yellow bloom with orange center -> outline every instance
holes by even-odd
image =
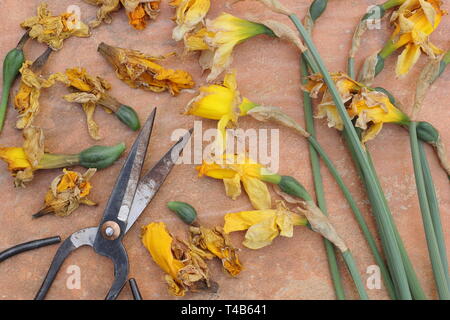
[[[205,17],[208,12],[210,8],[210,0],[175,0],[170,3],[170,5],[176,8],[176,15],[174,19],[177,25],[174,29],[172,34],[172,38],[177,41],[179,41],[183,39],[186,33],[192,31],[195,27],[203,22]]]
[[[306,218],[289,210],[283,202],[279,201],[276,209],[271,209],[247,211],[226,214],[224,218],[225,220],[224,229],[225,233],[247,230],[243,244],[250,249],[258,249],[270,245],[275,238],[280,235],[286,237],[293,237],[293,226],[305,226],[308,222]]]
[[[196,252],[192,251],[181,242],[171,236],[163,222],[154,222],[142,228],[142,242],[152,257],[155,262],[166,274],[165,279],[168,285],[168,289],[170,293],[176,296],[184,296],[187,291],[192,291],[209,288],[210,286],[208,267],[202,257]]]
[[[364,130],[362,137],[362,144],[374,138],[380,131],[384,123],[408,124],[410,120],[407,115],[393,105],[386,94],[383,92],[374,90],[361,83],[355,81],[343,73],[332,73],[332,77],[343,101],[346,105],[349,116],[352,119],[356,118],[356,126]],[[317,118],[327,118],[329,128],[333,127],[339,130],[344,130],[343,122],[335,105],[331,95],[323,81],[321,76],[313,75],[304,87],[306,91],[310,92],[311,97],[317,98],[319,93],[323,93],[321,102],[318,106]]]
[[[429,40],[429,36],[434,32],[441,22],[442,16],[447,13],[441,9],[441,0],[407,0],[393,13],[391,20],[395,25],[395,29],[389,41],[380,53],[380,57],[384,58],[399,48],[404,47],[403,52],[399,55],[396,67],[396,72],[397,76],[403,76],[407,74],[419,58],[422,51],[431,57],[442,54],[442,50],[432,44]]]
[[[71,36],[82,37],[87,37],[90,35],[88,26],[79,20],[75,13],[64,13],[58,16],[52,16],[48,9],[48,5],[45,3],[41,3],[38,8],[37,12],[37,16],[28,19],[21,23],[21,27],[29,29],[29,37],[36,39],[40,42],[46,44],[54,50],[60,49],[63,45],[63,41]]]
[[[64,174],[57,176],[52,182],[50,188],[45,197],[45,207],[32,216],[35,218],[40,217],[44,215],[51,214],[62,217],[70,215],[73,212],[78,208],[80,204],[92,206],[97,204],[89,199],[88,199],[92,186],[89,180],[95,173],[97,169],[88,169],[83,175],[77,172],[64,169]]]
[[[156,63],[156,61],[163,60],[165,57],[157,57],[144,54],[139,51],[110,46],[102,42],[98,47],[98,51],[112,64],[115,69],[117,77],[133,88],[140,88],[156,92],[161,92],[166,90],[170,91],[172,95],[177,95],[183,89],[192,88],[195,84],[190,74],[182,70],[167,69]]]
[[[51,75],[46,79],[33,72],[30,67],[32,63],[31,61],[25,61],[20,70],[21,78],[19,89],[15,97],[14,102],[15,108],[19,114],[19,118],[16,123],[16,127],[19,129],[23,129],[31,126],[35,117],[40,110],[39,97],[40,99],[41,89],[51,87],[58,81],[65,83],[67,83],[67,79],[65,75],[61,73],[56,73]]]
[[[240,116],[246,115],[247,111],[256,105],[247,99],[241,97],[239,91],[237,90],[236,77],[235,73],[230,73],[225,76],[222,84],[216,84],[199,88],[200,94],[189,102],[186,108],[185,114],[198,116],[207,119],[218,120],[218,132],[219,136],[217,139],[217,152],[222,152],[226,145],[226,128],[236,126],[239,115]]]
[[[207,250],[222,261],[223,268],[232,276],[237,276],[242,270],[242,266],[237,255],[237,249],[233,247],[227,233],[226,235],[221,227],[209,228],[201,226],[197,227],[191,226],[190,229],[191,236],[190,243],[203,250]]]
[[[222,161],[210,162],[204,161],[202,165],[196,168],[200,177],[204,175],[213,178],[223,180],[227,196],[235,200],[241,193],[241,182],[252,204],[255,209],[271,209],[271,197],[267,185],[260,179],[265,170],[264,166],[243,155],[224,155]]]

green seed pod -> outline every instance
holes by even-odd
[[[433,127],[430,123],[422,121],[421,121],[417,123],[417,128],[416,126],[417,134],[418,138],[423,141],[432,144],[437,144],[439,140],[439,133],[436,128]]]
[[[384,68],[384,58],[379,55],[377,55],[377,62],[375,68],[375,76],[379,74]]]
[[[190,225],[195,221],[197,217],[197,213],[195,209],[190,205],[188,203],[176,201],[171,201],[167,203],[167,207],[172,211],[177,214],[178,217],[184,222],[189,225]]]
[[[279,184],[278,184],[281,190],[286,193],[290,195],[295,196],[299,198],[307,201],[312,199],[311,197],[303,186],[294,178],[290,176],[282,176]]]
[[[108,167],[114,163],[121,155],[125,149],[125,143],[120,143],[114,146],[94,146],[87,149],[79,153],[79,164],[86,168],[93,168],[102,169]]]
[[[314,0],[312,4],[310,5],[309,12],[312,19],[314,21],[321,16],[325,9],[326,9],[328,2],[328,0]]]
[[[381,87],[377,87],[373,88],[373,90],[384,93],[385,94],[388,96],[390,102],[394,105],[395,105],[396,101],[394,97],[390,92],[385,89]]]
[[[134,109],[126,105],[121,105],[115,113],[115,114],[119,120],[130,128],[134,131],[136,131],[140,129],[140,122],[137,114]]]
[[[25,60],[24,54],[22,49],[14,48],[7,54],[4,60],[3,65],[3,80],[2,95],[0,107],[0,131],[2,130],[4,121],[9,98],[10,89],[19,72],[20,69]]]

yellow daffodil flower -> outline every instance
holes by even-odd
[[[159,14],[160,10],[160,0],[155,0],[151,1],[145,0],[85,0],[88,4],[96,5],[100,7],[97,12],[97,18],[88,24],[93,28],[98,27],[103,22],[110,24],[112,20],[110,15],[113,11],[118,11],[123,4],[129,20],[129,24],[138,30],[142,30],[146,27],[148,20],[155,20]]]
[[[48,9],[48,5],[45,3],[41,3],[38,8],[37,12],[37,16],[28,19],[21,23],[21,27],[29,29],[29,37],[36,39],[40,42],[46,44],[54,50],[60,49],[63,45],[63,41],[71,36],[82,37],[87,37],[90,35],[89,31],[89,27],[79,20],[74,13],[64,13],[58,16],[52,16]]]
[[[109,46],[103,42],[98,47],[98,51],[112,64],[115,69],[117,77],[133,88],[141,88],[155,92],[161,92],[166,90],[170,91],[172,95],[177,95],[183,89],[191,88],[195,85],[191,75],[185,71],[181,70],[166,69],[154,62],[165,58],[163,57],[156,57],[144,54],[138,51]]]
[[[222,153],[226,145],[226,128],[237,125],[238,116],[246,115],[247,111],[256,105],[247,99],[241,97],[239,91],[237,90],[236,77],[235,73],[229,73],[224,78],[224,82],[220,85],[216,84],[199,88],[200,94],[189,102],[186,108],[185,114],[198,116],[207,119],[218,120],[218,134],[216,154]]]
[[[203,250],[207,250],[222,261],[223,267],[226,271],[226,272],[232,276],[237,276],[242,270],[242,266],[237,255],[237,249],[233,247],[227,234],[226,235],[221,227],[209,228],[201,226],[197,227],[191,226],[190,229],[191,236],[190,243]]]
[[[384,123],[408,124],[410,120],[407,115],[394,106],[390,101],[388,96],[383,92],[374,90],[362,84],[355,81],[343,73],[333,73],[332,77],[343,100],[347,107],[347,112],[352,120],[356,117],[356,126],[364,130],[362,137],[362,144],[374,138],[380,131]],[[323,92],[322,100],[318,107],[317,118],[327,118],[329,127],[334,127],[339,130],[343,130],[343,122],[332,99],[331,95],[323,82],[321,77],[314,74],[304,88],[312,97],[316,98],[320,92]]]
[[[307,224],[307,219],[295,213],[290,211],[282,201],[278,201],[276,209],[271,209],[247,211],[226,214],[224,218],[225,220],[224,229],[225,233],[247,230],[243,244],[250,249],[258,249],[270,245],[274,239],[279,235],[286,237],[293,237],[293,226],[303,226]]]
[[[181,242],[171,236],[163,222],[154,222],[142,228],[142,242],[149,252],[155,262],[166,274],[165,279],[168,284],[168,289],[170,293],[176,296],[184,296],[187,291],[193,291],[210,287],[209,271],[207,266],[201,255],[190,250]]]
[[[52,182],[50,188],[45,197],[45,207],[32,216],[35,218],[49,214],[53,214],[57,216],[68,216],[79,207],[80,203],[91,206],[96,205],[96,203],[88,199],[92,186],[89,181],[96,171],[96,169],[88,169],[83,175],[77,172],[64,169],[64,174],[57,176]]]
[[[31,61],[25,61],[20,70],[21,76],[21,80],[18,92],[15,97],[14,102],[15,108],[19,114],[19,118],[15,126],[19,129],[23,129],[31,126],[35,117],[40,110],[39,99],[41,93],[41,89],[51,87],[58,81],[65,83],[67,83],[67,79],[64,74],[56,73],[51,75],[46,79],[40,76],[31,70]]]
[[[208,83],[214,80],[231,64],[232,58],[232,52],[235,46],[254,36],[262,34],[266,34],[270,36],[275,36],[274,32],[268,27],[263,24],[241,19],[223,12],[220,16],[213,20],[206,19],[206,29],[200,29],[191,35],[186,37],[185,43],[188,51],[203,50],[207,51],[200,61],[200,63],[204,69],[212,69],[207,78]]]
[[[241,181],[254,208],[260,210],[271,208],[271,197],[267,186],[265,182],[261,181],[261,177],[264,171],[264,167],[256,162],[247,157],[235,155],[223,155],[223,161],[210,162],[204,161],[202,165],[196,168],[200,177],[204,175],[213,178],[223,180],[227,196],[228,196],[234,200],[241,194]]]
[[[172,34],[172,38],[177,41],[179,41],[183,39],[186,33],[190,32],[198,25],[202,23],[204,19],[210,8],[210,0],[175,0],[170,3],[170,5],[176,8],[176,15],[174,19],[177,25],[174,29]]]
[[[429,37],[433,31],[437,28],[441,21],[442,16],[447,13],[441,9],[441,0],[406,0],[393,14],[391,20],[395,25],[395,29],[389,41],[380,53],[380,56],[384,58],[399,48],[404,47],[403,52],[399,55],[396,67],[396,72],[397,76],[402,76],[406,75],[419,58],[422,51],[431,57],[442,54],[444,52],[435,46],[429,41]]]

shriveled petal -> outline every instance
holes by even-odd
[[[396,75],[399,76],[403,76],[407,74],[415,63],[416,63],[420,56],[421,52],[420,46],[413,44],[408,44],[399,56],[397,61],[396,70]]]
[[[257,178],[244,176],[241,178],[246,192],[251,202],[253,207],[258,210],[269,209],[271,208],[271,197],[266,183]]]

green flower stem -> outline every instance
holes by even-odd
[[[413,267],[405,248],[402,240],[393,220],[392,215],[390,215],[391,224],[393,228],[405,269],[406,275],[407,273],[408,282],[413,298],[417,300],[426,300],[427,298],[421,286]],[[358,172],[364,185],[366,190],[368,190],[368,187],[366,181],[359,165],[356,160],[355,152],[349,147],[350,152],[354,161]],[[377,224],[380,236],[383,246],[386,241],[385,233],[379,221],[378,215],[374,214]],[[373,164],[372,159],[369,152],[367,152],[367,156],[370,165],[373,171],[375,171]],[[371,203],[373,200],[370,193],[367,192]],[[361,130],[358,128],[356,128],[359,136],[361,134]],[[385,197],[383,197],[386,206],[388,205]],[[381,186],[377,178],[377,183],[381,190]],[[346,135],[346,131],[344,129],[344,135]],[[390,297],[394,299],[394,295]],[[348,145],[348,139],[346,139]]]
[[[383,201],[383,191],[377,186],[375,174],[371,169],[366,156],[340,96],[333,81],[326,68],[316,48],[304,27],[298,18],[294,13],[289,16],[304,40],[313,57],[316,61],[317,65],[332,96],[334,102],[346,128],[349,133],[348,137],[363,172],[368,182],[369,192],[373,193],[373,201],[372,205],[375,210],[374,211],[379,213],[380,222],[385,226],[387,245],[386,252],[388,259],[388,264],[392,272],[393,279],[399,294],[399,299],[412,299],[409,289],[405,270],[395,236],[390,223],[389,217],[390,213],[388,208]]]
[[[335,292],[337,300],[345,300],[345,292],[343,286],[341,277],[338,266],[336,255],[333,244],[327,239],[323,238],[325,248],[328,260],[328,263]],[[316,196],[319,207],[325,215],[328,215],[326,203],[324,195],[324,191],[320,169],[319,158],[317,152],[311,144],[309,144],[310,160],[313,176]],[[306,122],[306,130],[313,136],[315,136],[315,131],[312,110],[312,102],[308,92],[303,92],[303,103]],[[301,56],[301,70],[302,82],[305,83],[308,74],[303,56]]]
[[[380,252],[376,244],[376,242],[363,216],[346,185],[332,162],[315,138],[311,136],[307,139],[310,143],[320,155],[322,159],[342,191],[353,212],[355,217],[370,248],[376,262],[379,267],[387,290],[391,298],[395,298],[394,286],[391,277]]]
[[[354,79],[356,75],[355,74],[354,59],[353,57],[349,57],[347,63],[347,72],[350,78]]]
[[[346,250],[348,251],[342,252],[342,255],[356,286],[358,292],[361,299],[362,300],[368,300],[369,298],[365,289],[365,287],[363,283],[350,250]]]
[[[330,272],[336,297],[339,300],[344,300],[346,299],[335,251],[334,246],[330,241],[325,238],[323,238],[326,253]],[[324,214],[328,215],[321,174],[320,169],[320,164],[318,155],[314,148],[309,144],[310,160],[312,170],[316,196],[318,205]],[[305,92],[303,92],[303,103],[306,122],[306,128],[309,134],[315,136],[315,131],[312,110],[312,104],[311,97]],[[310,6],[309,11],[309,17],[311,20],[311,28],[312,28],[316,19],[321,16],[321,15],[326,8],[329,0],[314,0]],[[303,54],[300,57],[302,82],[306,84],[308,73],[307,66]]]
[[[422,165],[420,159],[419,147],[416,130],[417,123],[413,122],[410,126],[410,135],[411,149],[416,183],[423,222],[425,231],[429,254],[436,283],[440,299],[443,300],[450,300],[450,294],[446,275],[443,268],[439,248],[434,229],[432,220],[424,181]]]
[[[80,158],[78,154],[69,155],[65,154],[55,154],[45,153],[39,162],[38,167],[38,169],[51,169],[67,167],[71,166],[78,165],[80,161]]]
[[[386,10],[390,9],[396,6],[398,6],[404,3],[406,1],[404,0],[389,0],[380,5],[382,8]]]
[[[432,221],[437,241],[438,241],[439,250],[443,267],[449,286],[450,286],[450,282],[448,270],[448,260],[444,234],[443,232],[439,208],[438,202],[433,181],[429,165],[424,146],[425,143],[419,142],[418,146],[419,146],[420,161],[421,161],[424,179],[425,187],[427,195],[430,211]]]
[[[393,219],[392,215],[389,215],[390,222],[392,226],[401,255],[407,276],[410,289],[412,295],[415,300],[426,300],[427,298],[421,286],[412,264],[410,260],[407,252],[405,248],[399,232],[397,228]],[[369,152],[367,152],[367,156],[370,165],[373,171],[375,170],[371,156]],[[383,197],[384,202],[386,207],[388,206],[387,201],[385,197]],[[377,183],[380,189],[382,188],[379,181],[377,178]],[[364,183],[365,181],[364,177],[363,179]],[[382,237],[384,235],[381,233]],[[366,187],[367,190],[367,184]],[[369,196],[370,199],[370,193]]]

